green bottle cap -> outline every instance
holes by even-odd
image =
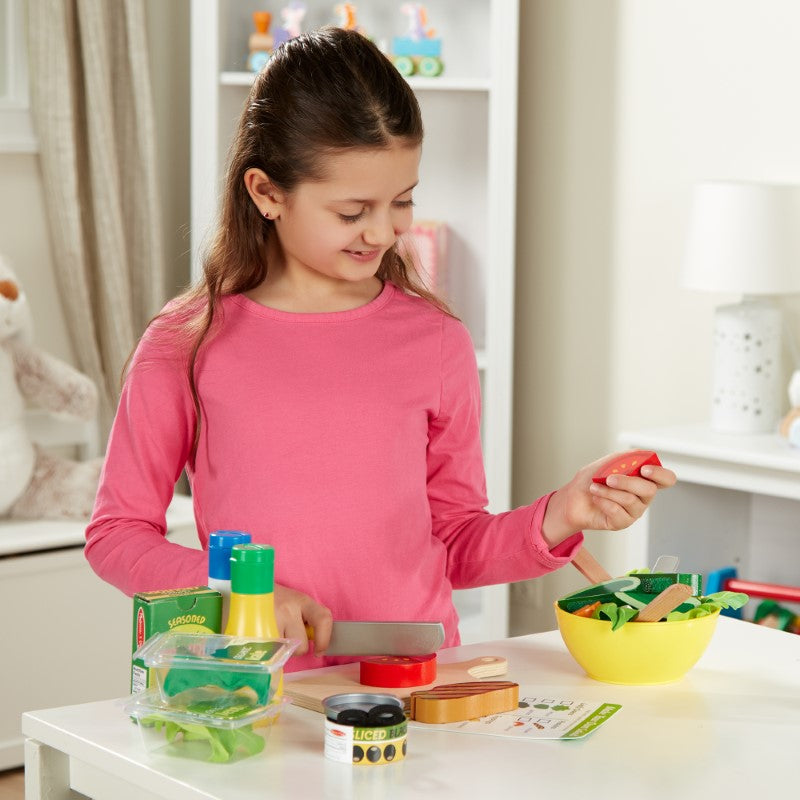
[[[273,546],[247,543],[234,545],[231,551],[230,561],[231,567],[231,591],[240,594],[259,594],[272,593],[274,588],[274,561],[275,555]]]

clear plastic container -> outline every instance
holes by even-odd
[[[178,709],[165,702],[158,689],[153,688],[131,696],[125,703],[125,712],[136,721],[145,748],[150,755],[162,755],[199,760],[215,763],[232,763],[262,752],[273,726],[265,723],[277,716],[283,703],[277,702],[265,707],[250,710],[227,718],[216,714],[202,713]]]
[[[176,632],[163,632],[152,637],[136,651],[133,658],[140,658],[156,675],[158,691],[164,705],[174,710],[185,711],[229,719],[234,715],[266,710],[274,698],[277,680],[273,681],[298,645],[298,641],[285,639],[268,639],[229,635]]]

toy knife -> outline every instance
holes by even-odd
[[[382,622],[360,621],[334,621],[330,643],[324,655],[342,655],[365,656],[380,655],[417,656],[435,653],[444,644],[444,628],[442,623],[424,622]],[[306,626],[306,631],[310,639],[313,639],[313,628]]]

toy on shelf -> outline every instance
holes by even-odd
[[[800,448],[800,369],[794,371],[789,384],[788,391],[791,409],[783,419],[780,425],[780,432],[788,441],[790,445]]]
[[[248,42],[249,54],[247,61],[247,68],[254,72],[259,72],[269,60],[274,44],[274,38],[269,32],[272,15],[266,11],[257,11],[252,14],[255,31],[250,34]]]
[[[800,616],[788,608],[777,603],[773,600],[764,600],[757,607],[754,615],[753,622],[761,625],[796,634],[800,634]]]
[[[421,3],[403,3],[399,9],[408,19],[408,30],[405,36],[392,37],[392,61],[401,74],[408,77],[416,73],[423,77],[435,77],[441,74],[444,67],[441,58],[442,40],[435,36],[435,31],[431,28],[427,28],[427,11]]]
[[[357,23],[357,6],[351,3],[339,3],[334,8],[334,12],[338,18],[337,27],[347,30],[354,30],[364,35],[364,29]]]
[[[771,627],[775,627],[795,633],[800,633],[800,617],[790,610],[777,604],[774,600],[779,600],[797,604],[800,603],[800,587],[756,582],[739,579],[735,567],[726,567],[710,573],[707,578],[706,593],[724,591],[745,592],[752,596],[763,598],[772,602],[762,602],[756,609],[753,622]],[[721,613],[740,619],[744,618],[741,609],[726,609]]]
[[[281,10],[282,25],[276,30],[275,36],[274,47],[278,47],[282,43],[298,36],[303,32],[301,26],[307,11],[307,6],[298,0],[293,0],[289,4]]]

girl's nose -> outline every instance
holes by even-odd
[[[366,244],[381,246],[390,246],[398,236],[390,213],[378,213],[372,215],[362,235]]]

